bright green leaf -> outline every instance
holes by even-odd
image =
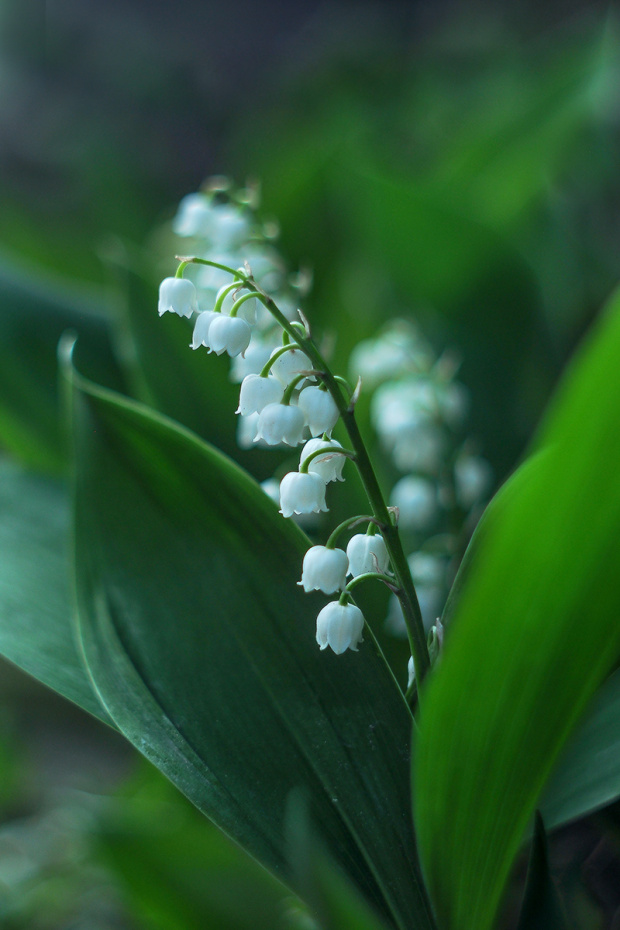
[[[68,534],[70,515],[68,496],[63,486],[50,480],[28,474],[12,463],[0,461],[0,654],[42,682],[106,722],[110,721],[94,692],[75,642],[68,578]]]
[[[290,790],[305,788],[326,846],[348,876],[374,905],[404,929],[432,927],[423,891],[419,888],[409,806],[407,766],[411,717],[401,692],[369,634],[358,654],[320,654],[314,639],[316,614],[324,599],[303,594],[296,585],[307,540],[297,527],[280,516],[272,502],[247,475],[226,458],[171,421],[74,376],[73,417],[76,458],[75,550],[77,598],[83,647],[98,693],[120,730],[205,813],[285,881],[289,880],[283,834],[284,809]]]
[[[443,661],[423,697],[423,715],[416,750],[415,818],[425,874],[442,930],[472,925],[481,930],[490,929],[511,867],[543,787],[563,747],[595,691],[616,662],[620,646],[620,479],[620,433],[616,424],[620,407],[620,298],[617,294],[560,389],[537,446],[544,448],[536,467],[489,519],[451,628]]]

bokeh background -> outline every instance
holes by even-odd
[[[46,436],[57,435],[55,346],[61,331],[83,313],[85,333],[109,326],[112,344],[123,349],[116,323],[122,301],[156,301],[156,276],[138,287],[132,275],[138,265],[171,274],[175,261],[162,248],[177,202],[213,173],[260,183],[263,215],[279,219],[281,250],[292,268],[310,268],[315,282],[305,310],[321,329],[340,333],[334,353],[343,364],[355,343],[395,315],[415,318],[437,351],[455,346],[463,360],[459,376],[472,394],[471,429],[500,482],[519,461],[571,352],[618,282],[620,243],[620,25],[613,5],[601,2],[534,3],[318,2],[187,0],[182,6],[136,0],[96,3],[77,0],[3,0],[0,8],[0,334],[6,347],[29,358],[31,383],[5,351],[0,379],[3,444],[37,469],[62,472],[62,454],[43,456],[35,440],[29,452],[6,410],[18,410]],[[6,664],[0,679],[0,921],[3,928],[87,928],[261,928],[309,926],[301,905],[211,829],[112,733]],[[592,928],[620,925],[619,814],[614,808],[554,839],[554,865],[570,905]],[[205,434],[264,479],[267,461],[235,452],[234,423],[205,414]],[[110,366],[87,347],[89,373],[109,382]]]

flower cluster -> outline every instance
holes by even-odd
[[[371,418],[380,441],[402,475],[392,492],[392,507],[387,507],[353,417],[359,390],[352,392],[345,379],[334,376],[311,338],[308,325],[296,302],[306,282],[302,276],[290,277],[273,244],[274,228],[257,222],[255,191],[235,191],[224,179],[214,179],[203,191],[183,198],[172,228],[194,252],[160,287],[159,314],[171,312],[193,320],[192,348],[232,357],[231,379],[240,384],[238,440],[241,446],[301,447],[297,468],[262,485],[277,501],[284,517],[302,517],[327,511],[326,486],[343,479],[344,460],[353,458],[367,492],[372,513],[345,520],[331,534],[325,545],[314,545],[305,553],[299,585],[305,590],[338,596],[319,611],[315,639],[322,650],[329,647],[338,655],[361,644],[365,621],[351,594],[358,582],[379,579],[393,591],[390,615],[407,628],[417,668],[423,675],[430,666],[420,611],[433,619],[440,606],[451,547],[449,534],[441,531],[441,516],[458,507],[465,513],[479,505],[491,481],[487,462],[471,454],[458,438],[468,401],[466,390],[454,378],[456,368],[447,356],[438,359],[413,326],[395,322],[379,338],[359,344],[352,355],[352,369],[374,393],[371,400]],[[353,448],[346,449],[331,434],[342,417]],[[396,524],[416,543],[407,563]],[[337,538],[346,532],[351,536],[345,548],[337,548]],[[366,533],[350,533],[358,524],[366,525]],[[418,583],[417,598],[411,578]]]

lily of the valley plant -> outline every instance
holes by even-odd
[[[346,371],[337,369],[323,347],[330,344],[303,308],[310,277],[290,274],[274,244],[274,226],[259,221],[255,194],[218,179],[182,201],[174,221],[168,274],[160,285],[157,322],[154,278],[147,279],[148,310],[127,301],[111,382],[136,391],[138,400],[93,383],[78,340],[64,337],[60,352],[72,465],[72,490],[5,464],[0,597],[3,654],[122,733],[212,820],[308,905],[299,925],[342,930],[499,930],[514,918],[502,910],[516,861],[532,850],[520,926],[570,927],[547,864],[546,833],[620,797],[620,678],[620,529],[620,301],[616,296],[576,356],[524,461],[482,511],[493,489],[494,473],[466,428],[470,399],[453,352],[436,353],[411,319],[392,320],[353,348]],[[273,451],[274,475],[261,484],[205,440],[215,422],[223,435],[235,414],[220,403],[229,390],[218,356],[231,357],[229,377],[238,387],[236,437],[241,450]],[[345,519],[331,519],[353,480],[364,489],[364,502]]]

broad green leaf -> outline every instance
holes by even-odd
[[[561,900],[550,873],[546,836],[542,816],[537,812],[528,868],[524,897],[517,930],[567,930],[567,924]]]
[[[480,930],[491,928],[509,871],[542,790],[563,747],[593,694],[617,661],[620,645],[620,584],[620,434],[616,426],[620,399],[620,300],[618,294],[577,359],[556,398],[537,446],[544,449],[534,470],[487,523],[450,631],[443,661],[422,697],[423,714],[416,749],[415,819],[425,875],[442,930],[471,925]]]
[[[100,698],[121,731],[207,815],[283,880],[290,881],[284,847],[283,822],[287,794],[299,786],[307,791],[324,842],[342,869],[370,901],[400,927],[421,929],[433,926],[418,879],[408,793],[410,711],[370,634],[358,654],[320,654],[314,640],[316,612],[324,600],[304,595],[296,585],[307,540],[292,522],[284,520],[268,497],[238,467],[177,424],[74,376],[73,419],[76,461],[75,563],[77,600],[83,649]]]
[[[106,722],[112,723],[95,694],[76,644],[72,618],[73,610],[69,593],[68,535],[70,519],[69,500],[65,489],[61,484],[28,473],[9,461],[0,461],[0,654],[40,681]]]
[[[80,335],[80,361],[87,372],[113,388],[121,385],[120,375],[113,359],[109,328],[100,308],[83,311],[74,296],[49,287],[42,281],[33,283],[0,268],[0,445],[31,467],[53,473],[60,473],[65,466],[66,452],[59,425],[58,411],[56,346],[63,332],[69,329]]]
[[[620,730],[617,723],[620,718],[620,671],[616,671],[597,692],[564,749],[540,800],[539,806],[548,829],[555,828],[597,810],[620,797]],[[522,488],[535,476],[545,453],[528,458],[496,494],[476,528],[454,582],[442,616],[444,626],[449,626],[457,608],[488,523],[501,518],[501,509],[522,492]]]

